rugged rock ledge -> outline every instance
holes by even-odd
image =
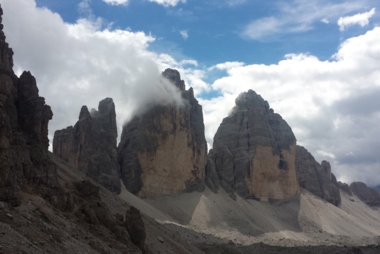
[[[275,113],[270,109],[269,104],[253,91],[249,90],[250,91],[240,94],[236,101],[236,105],[228,117],[224,118],[214,137],[213,151],[209,155],[206,180],[211,189],[217,189],[219,183],[215,176],[216,172],[221,186],[234,198],[234,192],[243,197],[250,197],[257,198],[261,200],[267,200],[271,199],[280,200],[292,198],[299,193],[299,189],[295,167],[296,139],[289,125],[282,119],[280,115]]]
[[[75,125],[62,130],[57,130],[54,135],[53,146],[53,153],[67,162],[75,168],[85,173],[113,192],[120,193],[120,177],[119,166],[117,158],[117,149],[116,144],[117,132],[115,106],[112,98],[107,98],[99,102],[98,111],[92,108],[91,115],[86,106],[83,106],[80,112],[79,119]]]
[[[176,194],[186,191],[201,190],[204,186],[204,173],[207,157],[207,144],[205,138],[202,108],[194,97],[193,89],[185,90],[184,81],[180,79],[179,71],[168,69],[161,74],[171,82],[181,91],[184,106],[173,105],[167,106],[156,105],[141,116],[135,117],[123,127],[121,139],[118,149],[118,153],[122,179],[127,189],[134,194],[140,197],[151,197]]]
[[[297,176],[299,183],[300,187],[305,189],[317,196],[327,201],[336,206],[338,206],[341,202],[339,187],[335,177],[331,172],[331,167],[328,161],[322,161],[322,164],[319,164],[309,152],[305,148],[301,146],[296,146],[296,163]]]

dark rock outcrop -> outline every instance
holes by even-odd
[[[337,206],[341,203],[341,199],[338,184],[335,177],[331,172],[331,167],[328,161],[322,161],[322,164],[319,164],[309,152],[305,148],[301,146],[296,146],[296,164],[297,176],[300,187],[305,189],[315,195],[327,201],[336,206]]]
[[[364,183],[360,182],[352,182],[350,186],[351,191],[361,200],[365,203],[370,206],[380,206],[380,193],[373,189],[369,187]]]
[[[93,109],[90,113],[85,105],[80,110],[79,120],[74,127],[71,126],[65,129],[56,131],[54,135],[53,148],[53,153],[97,181],[111,191],[120,193],[120,184],[119,165],[117,159],[117,148],[116,146],[117,132],[115,106],[112,99],[106,98],[99,103],[98,111]]]
[[[45,99],[39,96],[35,78],[28,72],[23,72],[19,78],[13,73],[13,52],[5,41],[5,36],[3,32],[3,25],[0,24],[0,132],[0,201],[5,201],[14,205],[20,205],[20,189],[27,187],[45,197],[47,197],[55,194],[57,190],[57,180],[56,169],[49,159],[48,151],[49,141],[47,137],[48,129],[48,122],[52,117],[52,112],[49,106],[45,104]],[[2,16],[2,11],[0,7],[0,13]],[[0,16],[0,23],[2,19]]]
[[[343,191],[350,196],[352,196],[353,195],[349,186],[347,183],[343,183],[339,181],[338,184],[339,188]]]
[[[205,138],[202,108],[194,96],[193,89],[185,90],[184,81],[180,79],[179,71],[168,69],[161,74],[179,89],[184,105],[155,105],[142,115],[135,117],[123,127],[121,139],[118,149],[119,160],[122,179],[127,189],[134,194],[143,197],[151,197],[177,194],[185,191],[200,190],[204,189],[204,173],[207,157],[207,144]]]
[[[132,242],[137,246],[144,252],[145,250],[145,241],[146,235],[144,222],[143,221],[139,210],[132,206],[131,206],[129,210],[127,210],[126,215],[126,226],[127,230],[130,235],[131,239]]]
[[[219,188],[220,188],[220,183],[213,158],[213,149],[210,149],[209,154],[208,152],[207,162],[205,170],[205,182],[208,187],[214,192],[217,193]]]
[[[291,198],[299,193],[299,188],[296,176],[295,165],[295,159],[296,139],[289,125],[282,119],[280,115],[275,113],[270,109],[269,104],[253,91],[249,91],[241,94],[235,101],[236,105],[232,110],[229,116],[224,118],[215,135],[214,139],[213,150],[210,154],[206,179],[211,189],[215,189],[219,182],[214,180],[214,167],[218,175],[221,186],[234,198],[234,192],[243,197],[251,197],[263,200],[273,199],[280,200]]]

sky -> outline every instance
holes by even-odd
[[[313,1],[291,0],[274,0],[268,1],[248,0],[0,0],[4,12],[3,21],[7,41],[14,50],[14,70],[17,75],[28,69],[36,78],[40,93],[52,108],[54,116],[49,125],[49,137],[51,141],[55,130],[76,124],[82,104],[95,109],[99,101],[109,96],[115,100],[119,133],[124,122],[154,103],[182,103],[178,92],[167,82],[159,77],[164,68],[178,69],[188,88],[193,87],[196,97],[203,108],[206,138],[211,149],[213,137],[223,118],[227,116],[234,105],[235,98],[242,92],[252,89],[268,101],[271,107],[284,118],[292,128],[298,143],[308,149],[318,161],[327,160],[331,163],[333,172],[342,182],[362,181],[371,186],[380,185],[380,3],[376,0],[317,0]]]

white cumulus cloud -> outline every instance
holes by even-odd
[[[312,55],[304,54],[288,54],[279,63],[270,65],[258,64],[246,65],[226,63],[218,64],[219,68],[228,70],[226,76],[215,80],[212,85],[212,89],[219,92],[219,97],[200,100],[203,106],[207,140],[210,145],[223,118],[227,116],[234,105],[235,98],[241,93],[250,89],[254,90],[269,102],[270,106],[285,119],[292,128],[297,138],[298,144],[305,146],[315,157],[318,161],[327,160],[331,162],[334,172],[338,178],[349,182],[359,180],[371,185],[378,185],[380,181],[379,167],[380,163],[378,152],[380,148],[378,124],[380,121],[380,46],[380,26],[360,36],[351,38],[343,42],[338,50],[330,60],[323,61]]]
[[[51,106],[54,113],[53,119],[49,125],[50,141],[55,130],[65,128],[76,123],[81,105],[87,105],[91,108],[96,108],[99,101],[107,97],[113,98],[116,105],[119,132],[124,121],[153,103],[181,103],[181,96],[174,86],[159,77],[161,72],[167,66],[156,53],[150,51],[146,48],[156,39],[142,32],[134,32],[127,30],[103,28],[102,20],[79,19],[75,24],[65,23],[59,15],[45,8],[38,8],[33,0],[1,0],[1,4],[4,11],[3,19],[4,29],[8,42],[14,51],[15,72],[19,75],[23,70],[30,70],[37,80],[41,96],[46,97],[46,103]]]
[[[337,23],[341,31],[344,31],[346,28],[347,27],[355,25],[359,25],[362,27],[363,27],[369,24],[369,20],[375,13],[375,8],[373,8],[369,11],[364,13],[361,13],[351,16],[340,17]]]

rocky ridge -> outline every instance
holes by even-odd
[[[117,132],[115,106],[112,98],[107,98],[99,102],[98,110],[92,109],[91,114],[86,106],[82,107],[80,112],[79,119],[74,127],[70,126],[65,129],[56,131],[54,135],[53,146],[53,153],[70,164],[75,168],[80,170],[104,186],[111,191],[116,193],[120,193],[120,175],[119,164],[117,158]]]
[[[279,200],[289,199],[295,196],[299,193],[299,187],[296,175],[295,162],[296,150],[296,139],[289,125],[277,114],[270,108],[268,102],[263,100],[261,96],[257,95],[254,91],[250,90],[239,95],[235,102],[236,104],[229,116],[224,118],[215,135],[214,140],[213,148],[209,155],[207,169],[206,181],[211,189],[217,190],[219,183],[234,198],[234,192],[243,197],[251,197],[266,200],[272,199]]]
[[[309,152],[305,148],[301,146],[296,146],[296,159],[295,163],[297,172],[297,176],[300,187],[305,189],[317,196],[337,206],[340,204],[341,200],[338,184],[335,177],[331,172],[331,166],[327,161],[323,161],[320,165]]]
[[[376,190],[369,187],[364,183],[360,182],[352,182],[350,186],[350,190],[365,203],[370,206],[379,206],[380,208],[380,193],[376,191]]]
[[[207,157],[207,144],[205,138],[202,108],[195,99],[193,89],[185,90],[185,85],[177,70],[167,69],[161,74],[177,87],[182,96],[184,105],[172,105],[166,106],[156,105],[140,116],[135,117],[123,127],[120,143],[118,147],[118,154],[122,179],[127,189],[134,194],[140,197],[153,197],[178,194],[183,192],[203,189],[204,173]]]
[[[30,72],[23,72],[19,78],[13,73],[13,52],[5,41],[5,36],[3,32],[3,26],[1,23],[0,28],[0,119],[1,122],[0,129],[0,200],[5,201],[14,205],[20,205],[21,202],[20,189],[24,188],[28,188],[39,193],[44,197],[48,197],[57,194],[57,184],[56,169],[49,159],[47,150],[49,143],[47,136],[48,132],[48,123],[53,115],[49,106],[45,104],[45,100],[38,95],[38,90],[35,79]],[[0,8],[0,14],[2,17],[2,11]],[[0,23],[3,21],[0,16]]]

